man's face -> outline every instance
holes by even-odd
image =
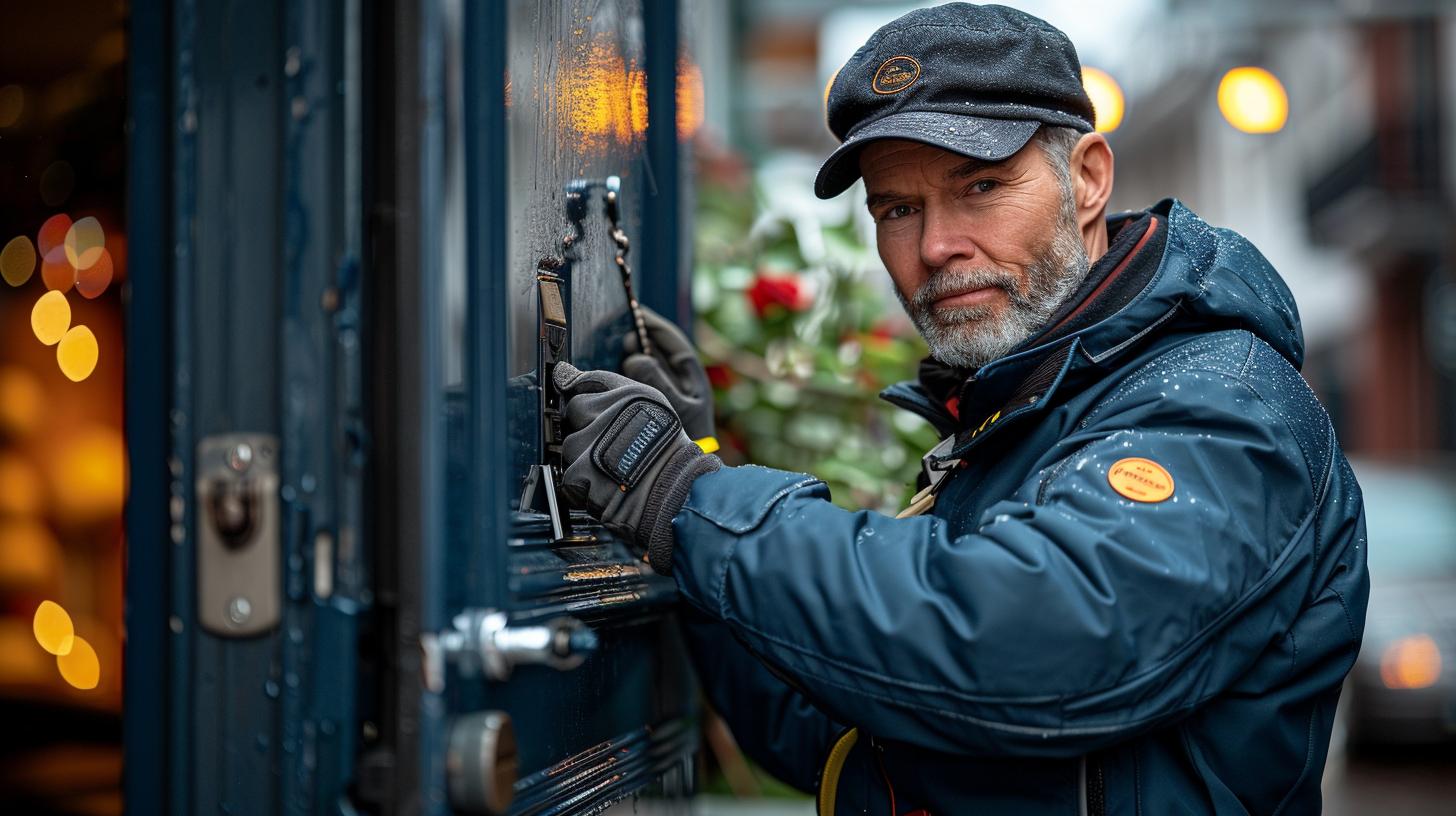
[[[870,212],[876,221],[878,251],[896,286],[899,297],[936,358],[952,365],[974,368],[996,359],[1039,331],[1085,276],[1089,261],[1077,228],[1074,201],[1035,140],[1007,160],[989,164],[916,142],[887,140],[868,145],[859,158]]]

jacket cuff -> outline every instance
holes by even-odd
[[[721,461],[715,456],[703,454],[696,444],[688,444],[675,451],[662,468],[661,477],[654,482],[638,533],[638,544],[646,548],[649,563],[656,572],[662,575],[671,575],[674,543],[673,520],[685,504],[693,482],[697,477],[720,469]]]

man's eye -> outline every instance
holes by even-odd
[[[980,193],[988,193],[995,189],[998,185],[997,181],[989,179],[984,179],[976,182],[972,185],[973,190]]]
[[[909,205],[901,204],[889,208],[882,213],[881,220],[892,220],[910,215],[914,212],[913,208]]]

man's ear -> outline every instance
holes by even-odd
[[[1114,172],[1114,156],[1106,139],[1101,133],[1093,132],[1082,136],[1071,153],[1070,162],[1078,230],[1085,235],[1092,229],[1102,228],[1107,205],[1113,188]]]

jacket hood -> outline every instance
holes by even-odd
[[[1157,270],[1142,289],[1106,317],[1081,330],[1018,351],[987,364],[971,376],[979,402],[1007,398],[1025,378],[1039,368],[1046,369],[1050,353],[1066,350],[1054,380],[1059,384],[1083,370],[1098,370],[1151,339],[1164,334],[1243,329],[1260,338],[1298,369],[1304,359],[1304,343],[1297,308],[1289,288],[1261,253],[1246,239],[1231,230],[1212,227],[1176,199],[1164,199],[1148,211],[1166,222],[1167,236]],[[887,389],[881,397],[928,418],[944,434],[957,424],[920,382],[904,382]]]
[[[1212,227],[1176,199],[1166,199],[1151,209],[1154,215],[1168,218],[1168,238],[1158,271],[1142,292],[1117,312],[1083,332],[1082,345],[1095,357],[1098,349],[1111,348],[1134,337],[1158,321],[1165,321],[1169,331],[1240,329],[1250,331],[1299,368],[1304,359],[1304,343],[1297,308],[1290,290],[1263,255],[1246,239],[1231,230]],[[1164,316],[1177,306],[1177,314],[1170,318]]]

